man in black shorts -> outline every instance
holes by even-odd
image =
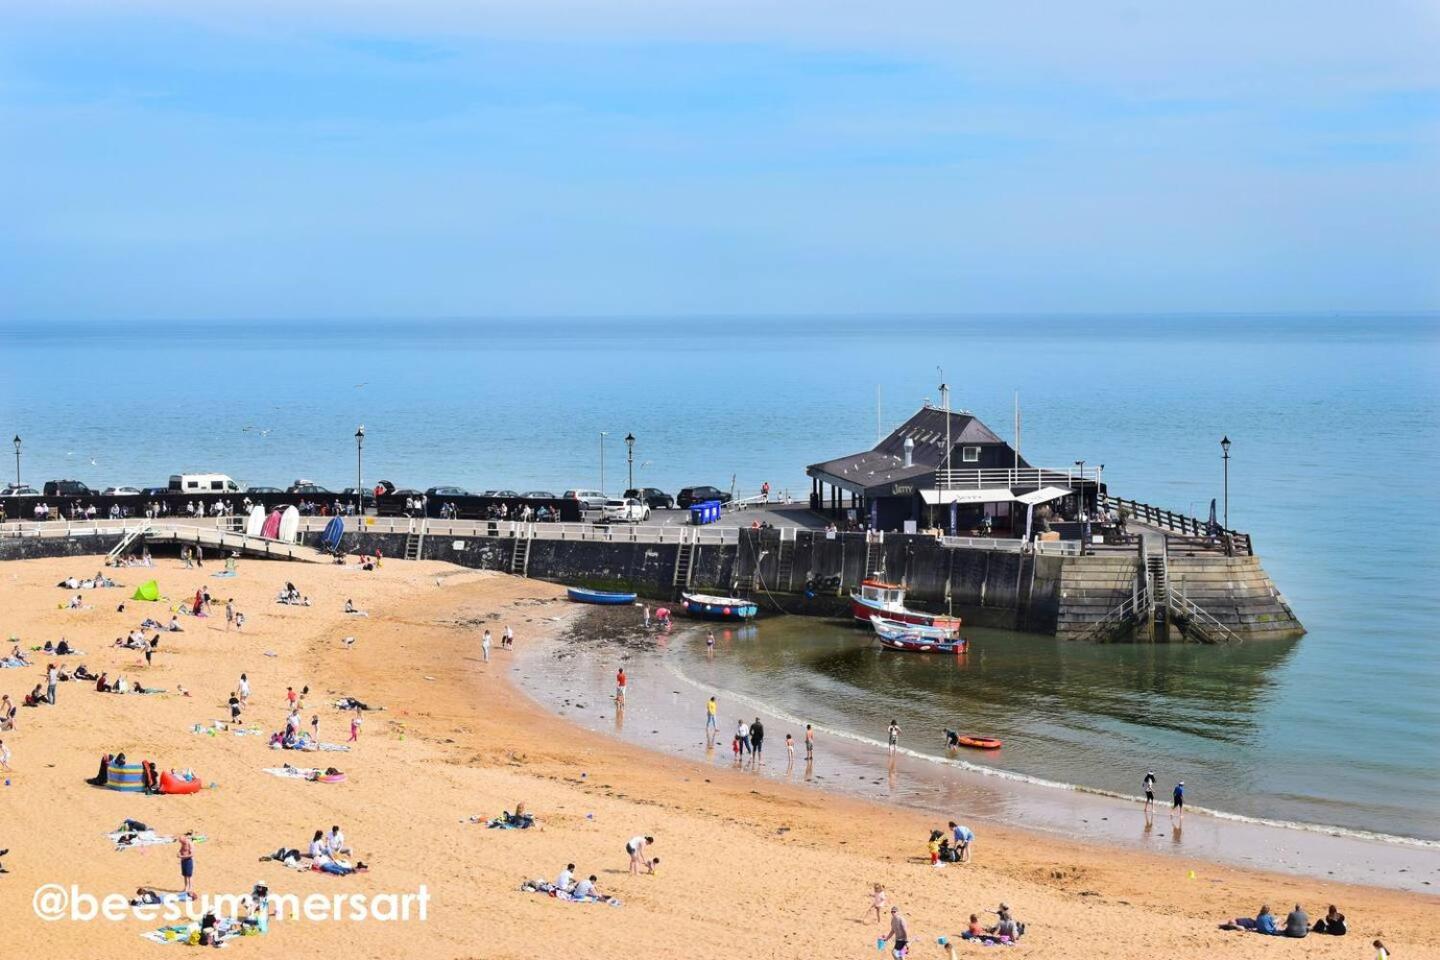
[[[763,725],[758,717],[757,717],[750,727],[750,742],[753,755],[756,760],[760,759],[763,747],[764,731]]]
[[[1178,815],[1179,819],[1183,822],[1184,800],[1184,781],[1179,781],[1174,789],[1173,795],[1171,816],[1173,820]]]
[[[891,909],[891,928],[889,933],[881,939],[882,943],[892,940],[893,956],[899,960],[903,960],[908,951],[908,926],[898,907],[894,905]]]
[[[1155,798],[1154,795],[1154,786],[1157,779],[1152,771],[1148,771],[1143,780],[1143,787],[1145,798],[1145,809],[1147,813],[1153,812]]]

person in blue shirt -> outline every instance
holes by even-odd
[[[1173,792],[1171,818],[1174,819],[1178,816],[1181,821],[1183,821],[1184,806],[1184,780],[1178,782]]]
[[[1268,905],[1263,905],[1255,920],[1255,932],[1267,935],[1278,935],[1275,918]]]
[[[967,826],[959,825],[955,821],[950,821],[949,826],[952,831],[953,844],[957,857],[957,862],[969,862],[971,858],[971,846],[975,838],[973,833]]]

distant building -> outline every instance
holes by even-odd
[[[1095,478],[1075,472],[1034,469],[1014,448],[973,415],[926,405],[870,450],[811,465],[805,471],[812,479],[811,508],[829,511],[837,518],[876,530],[902,530],[909,521],[918,529],[937,528],[953,533],[993,530],[1019,535],[1025,530],[1026,508],[1067,498],[1074,507],[1079,496],[1094,504]]]

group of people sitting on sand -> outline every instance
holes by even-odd
[[[261,861],[276,861],[295,869],[309,869],[341,876],[369,870],[369,866],[360,860],[352,864],[345,857],[353,853],[337,823],[329,832],[317,828],[305,854],[295,848],[280,848],[270,854],[260,857]]]
[[[597,886],[597,876],[592,874],[582,879],[576,879],[576,864],[568,863],[553,883],[541,879],[524,881],[521,886],[522,890],[543,894],[560,899],[578,902],[619,903],[614,897],[602,893]]]
[[[101,572],[97,572],[92,578],[84,579],[69,577],[59,582],[56,586],[70,590],[80,590],[102,588],[113,588],[121,585]]]
[[[287,581],[284,587],[276,596],[276,602],[289,605],[310,606],[311,602],[308,596],[302,595],[292,582]]]
[[[1220,926],[1223,930],[1245,930],[1265,935],[1302,939],[1311,933],[1338,936],[1343,936],[1349,932],[1345,916],[1335,905],[1329,905],[1326,916],[1311,925],[1307,914],[1300,904],[1296,904],[1283,923],[1279,923],[1268,905],[1263,905],[1254,918],[1237,918]]]
[[[128,553],[106,561],[108,565],[115,567],[154,567],[153,559],[147,547],[144,547],[139,555]]]

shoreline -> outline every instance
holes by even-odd
[[[831,772],[804,781],[830,793],[948,816],[962,808],[970,819],[1044,836],[1074,837],[1118,852],[1148,851],[1246,868],[1262,868],[1317,879],[1440,896],[1440,842],[1247,816],[1188,805],[1182,830],[1174,830],[1167,799],[1159,797],[1149,827],[1137,836],[1130,822],[1144,822],[1142,798],[987,766],[963,759],[900,746],[895,764],[887,764],[883,741],[816,723],[817,742]],[[627,722],[641,708],[652,734],[613,730],[609,672],[567,668],[547,676],[543,659],[561,649],[567,637],[550,641],[548,651],[530,650],[511,674],[524,692],[540,707],[589,730],[687,760],[703,754],[707,763],[729,767],[729,744],[737,703],[764,719],[782,760],[762,765],[768,779],[779,779],[783,768],[783,735],[788,730],[799,739],[806,720],[750,696],[718,687],[686,673],[673,651],[677,645],[691,642],[705,627],[683,621],[650,650],[646,644],[658,637],[603,622],[614,618],[590,610],[583,623],[598,624],[611,660],[640,661],[643,674],[628,696]],[[719,747],[707,750],[696,717],[703,717],[703,698],[714,692],[722,702]],[[602,704],[598,709],[575,709],[577,680],[586,681],[585,700]],[[643,691],[659,675],[670,696],[648,697]]]

